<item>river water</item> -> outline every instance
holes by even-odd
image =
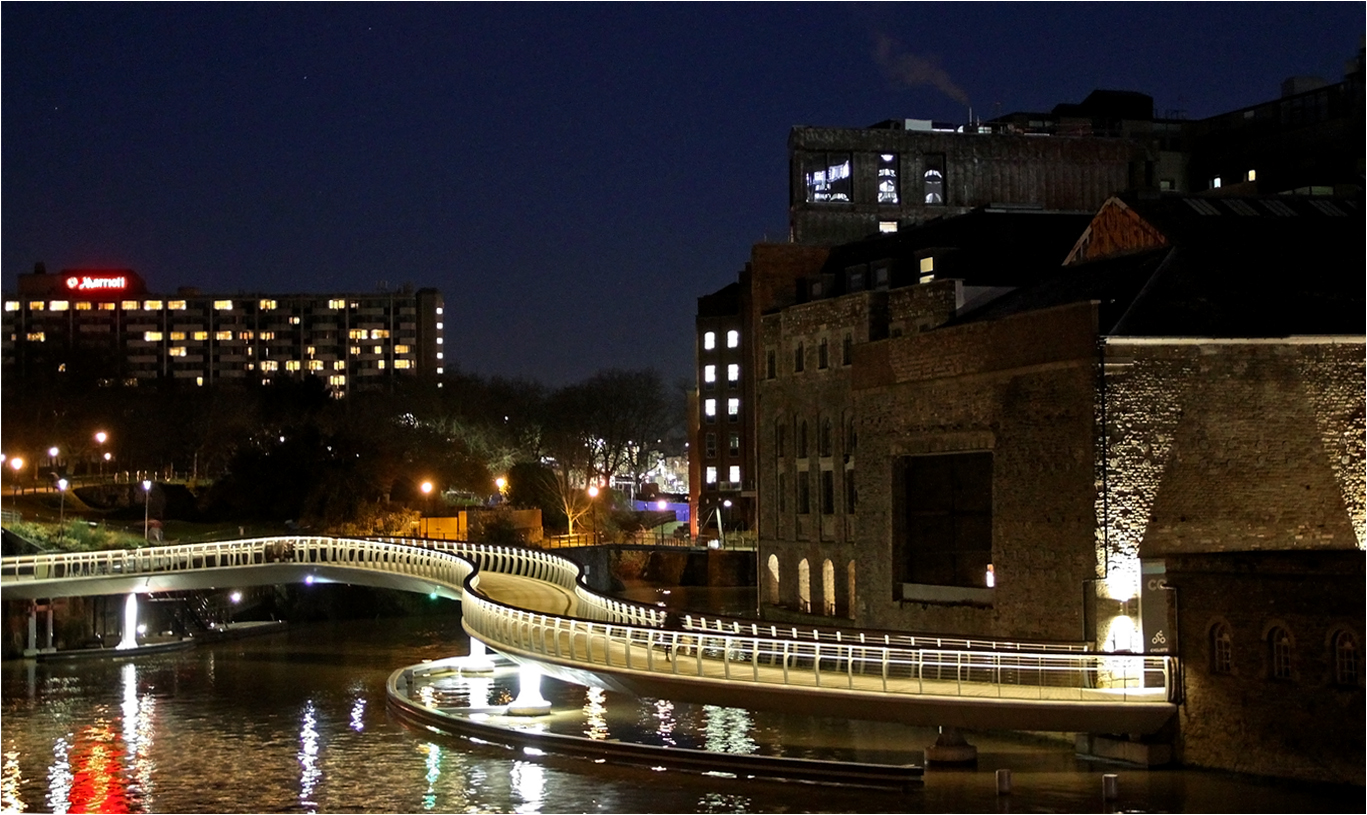
[[[405,727],[386,712],[384,683],[392,670],[412,663],[467,652],[468,640],[460,628],[457,603],[446,615],[293,626],[285,632],[131,660],[10,661],[1,670],[4,811],[89,812],[698,812],[1097,811],[1351,811],[1363,807],[1363,790],[1279,783],[1199,771],[1140,771],[1078,760],[1067,743],[1003,734],[969,734],[980,751],[977,770],[928,770],[924,784],[907,794],[613,766],[554,754],[537,757]],[[935,734],[928,729],[636,700],[547,681],[543,690],[559,712],[581,717],[584,735],[628,738],[633,727],[712,749],[820,757],[915,761]],[[993,777],[995,768],[1013,769],[1014,793],[999,799]],[[1120,800],[1103,803],[1101,776],[1119,772]]]

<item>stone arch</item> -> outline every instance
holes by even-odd
[[[811,613],[810,565],[807,559],[803,557],[798,564],[798,596],[799,610],[806,613]]]
[[[834,567],[830,558],[823,560],[822,569],[822,581],[823,615],[828,616],[834,616],[836,607]]]
[[[779,560],[775,554],[771,554],[768,559],[767,564],[767,577],[766,590],[767,602],[773,605],[778,605],[780,596],[780,564]]]

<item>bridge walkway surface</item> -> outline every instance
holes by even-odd
[[[426,541],[283,537],[133,550],[9,557],[0,568],[0,596],[9,599],[157,591],[295,582],[346,582],[436,594],[462,600],[463,626],[473,636],[512,659],[564,680],[647,696],[730,706],[800,710],[813,714],[955,727],[1144,734],[1160,730],[1175,712],[1176,662],[1170,657],[1031,650],[1028,644],[974,642],[981,647],[911,647],[898,643],[859,642],[859,635],[808,638],[773,627],[754,626],[750,635],[690,615],[683,629],[667,628],[664,610],[600,595],[585,586],[577,564],[541,550]]]

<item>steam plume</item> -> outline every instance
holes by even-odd
[[[968,95],[954,83],[947,72],[940,67],[933,56],[922,57],[906,51],[900,42],[882,33],[875,33],[875,59],[887,77],[896,84],[910,88],[926,85],[932,86],[965,107],[970,104]]]

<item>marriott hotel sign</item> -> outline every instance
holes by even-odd
[[[123,291],[128,288],[128,277],[122,274],[114,275],[99,274],[93,275],[87,274],[85,275],[71,275],[66,278],[66,289],[75,292],[96,292]]]

